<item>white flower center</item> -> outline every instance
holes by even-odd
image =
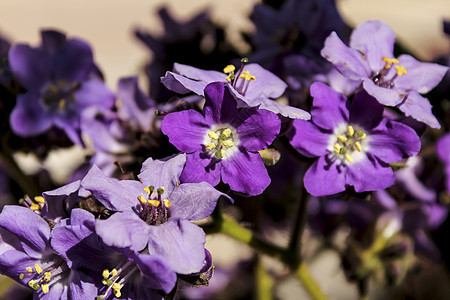
[[[220,159],[225,159],[229,157],[238,150],[239,140],[238,135],[234,127],[228,124],[215,124],[207,131],[204,137],[203,144],[206,150],[211,156]]]

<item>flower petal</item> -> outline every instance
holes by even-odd
[[[230,92],[229,88],[225,86],[222,82],[214,82],[207,85],[204,90],[205,96],[204,114],[207,121],[210,123],[222,124],[231,123],[238,114],[237,105],[236,101]]]
[[[429,100],[425,98],[416,92],[410,91],[408,95],[405,102],[399,105],[398,108],[407,116],[409,116],[419,121],[429,125],[431,127],[437,129],[441,128],[439,122],[432,112],[432,106],[429,101]]]
[[[33,136],[44,132],[50,128],[52,124],[51,117],[47,111],[43,107],[40,103],[39,94],[29,93],[18,95],[16,105],[12,111],[10,117],[10,123],[13,130],[16,134],[23,136]]]
[[[398,90],[381,87],[375,84],[371,79],[368,78],[363,80],[363,86],[365,91],[372,96],[376,98],[378,102],[384,105],[389,106],[396,106],[404,100],[407,95],[405,92]]]
[[[311,157],[322,156],[326,154],[330,138],[330,134],[321,129],[309,121],[299,120],[294,120],[293,125],[294,130],[290,139],[290,142],[293,147],[303,155],[307,157]]]
[[[329,157],[329,155],[325,155],[319,157],[306,172],[304,178],[304,184],[307,191],[314,196],[321,196],[335,194],[343,191],[346,189],[345,184],[345,167],[344,167],[333,162]]]
[[[186,155],[186,164],[183,172],[180,177],[180,180],[184,183],[196,183],[204,181],[209,182],[212,186],[216,186],[220,181],[220,174],[221,164],[219,160],[210,156],[203,152],[199,151]]]
[[[378,125],[382,120],[384,108],[376,99],[368,94],[363,90],[356,94],[354,98],[350,107],[350,114],[349,118],[351,124],[357,124],[368,130],[372,129]]]
[[[174,189],[176,185],[179,185],[179,178],[184,168],[186,160],[186,156],[184,153],[175,156],[167,160],[153,160],[152,158],[148,158],[142,165],[140,173],[138,177],[145,186],[153,185],[156,189],[160,187],[165,187],[165,191],[170,194]]]

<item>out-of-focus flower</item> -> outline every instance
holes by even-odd
[[[446,181],[446,185],[447,191],[450,195],[450,133],[444,135],[438,142],[436,146],[436,150],[439,157],[444,163],[444,167],[447,180]]]

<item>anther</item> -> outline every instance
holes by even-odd
[[[212,131],[211,130],[208,134],[209,137],[214,140],[218,140],[219,138],[218,134],[216,132]]]
[[[222,142],[223,146],[227,148],[233,147],[234,145],[233,141],[229,140],[226,140]]]
[[[148,204],[152,206],[157,207],[159,206],[160,202],[159,200],[148,200]]]
[[[47,284],[43,284],[41,285],[42,291],[45,295],[46,294],[49,292],[49,285]]]
[[[30,273],[33,271],[32,268],[33,267],[26,267],[26,271]]]
[[[395,66],[395,68],[397,72],[398,77],[399,76],[408,74],[407,73],[407,71],[405,67],[403,66]]]
[[[118,272],[115,268],[111,270],[111,276],[115,277],[116,276],[118,275]]]
[[[163,202],[165,207],[169,208],[172,204],[171,203],[168,199],[164,199]]]
[[[51,278],[51,273],[49,272],[45,272],[44,275],[44,280],[47,282],[49,282]]]
[[[207,150],[211,150],[216,148],[216,144],[211,142],[209,144],[208,142],[205,146],[205,147]]]
[[[35,211],[40,209],[41,207],[37,204],[35,203],[31,205],[30,208],[32,211]]]
[[[37,203],[44,204],[45,204],[45,201],[43,197],[41,196],[35,196],[34,199]]]
[[[357,150],[360,152],[362,151],[362,148],[359,142],[355,142],[354,144]]]
[[[346,128],[348,128],[348,132],[350,137],[352,137],[354,133],[354,128],[350,125]]]
[[[345,154],[345,158],[346,158],[348,162],[352,163],[353,162],[353,158],[348,154]]]
[[[222,134],[227,138],[231,135],[231,129],[227,128],[223,130]]]
[[[110,274],[109,270],[105,269],[104,271],[103,269],[102,275],[104,279],[105,279],[109,278]]]
[[[346,142],[347,140],[347,138],[341,135],[340,134],[337,138],[338,140],[342,142]]]
[[[146,185],[143,189],[147,194],[151,195],[151,194],[153,190],[154,189],[150,190],[151,189],[147,186]]]
[[[43,271],[43,269],[36,263],[35,262],[34,267],[35,269],[37,274],[41,274]]]
[[[224,73],[230,73],[235,71],[235,66],[233,65],[227,65],[223,70]]]
[[[334,145],[334,148],[335,152],[340,153],[341,146],[337,143]]]
[[[146,205],[148,201],[147,202],[147,198],[146,200],[141,194],[140,196],[139,194],[138,199],[143,205]]]

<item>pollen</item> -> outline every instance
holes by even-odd
[[[353,126],[350,125],[346,128],[348,128],[348,132],[350,137],[352,137],[355,131],[354,130]]]
[[[169,208],[172,204],[171,203],[168,199],[164,199],[163,202],[165,207]]]
[[[397,72],[398,77],[399,76],[408,74],[407,73],[407,71],[405,67],[403,66],[395,66],[395,68]]]
[[[26,271],[30,273],[33,271],[32,268],[33,267],[28,267],[27,266]]]
[[[355,142],[354,144],[357,150],[360,152],[362,151],[362,148],[359,142]]]
[[[116,276],[118,275],[118,272],[115,268],[111,270],[111,276],[115,277]]]
[[[44,280],[47,282],[49,282],[51,278],[51,273],[49,272],[45,272],[44,275]]]
[[[211,150],[216,148],[216,144],[211,142],[209,144],[208,142],[205,146],[207,150]]]
[[[231,129],[227,128],[223,130],[222,134],[227,138],[231,135]]]
[[[32,289],[35,283],[35,281],[34,280],[30,280],[28,283],[28,284]]]
[[[341,146],[337,143],[334,145],[334,148],[335,152],[340,153]]]
[[[36,262],[34,265],[35,271],[36,269],[37,274],[41,274],[43,271],[43,270]]]
[[[140,202],[144,205],[146,205],[148,201],[147,202],[147,198],[146,200],[142,195],[139,195],[138,198]]]
[[[40,206],[37,204],[35,203],[31,205],[30,208],[32,211],[35,211],[40,209]]]
[[[45,204],[45,201],[43,197],[41,196],[37,196],[35,198],[34,196],[34,200],[38,203],[43,204]]]
[[[229,83],[230,82],[234,80],[235,79],[235,75],[233,74],[231,74],[227,76],[226,79]]]
[[[105,269],[104,271],[103,269],[102,275],[104,279],[105,279],[109,278],[110,274],[109,270]]]
[[[216,132],[212,131],[211,130],[208,134],[209,137],[214,140],[218,140],[219,138],[218,134]]]
[[[41,285],[42,291],[45,295],[46,294],[49,292],[49,285],[47,284],[43,284]]]
[[[340,134],[337,138],[338,140],[342,142],[346,142],[347,140],[347,138],[341,135]]]
[[[233,141],[229,140],[226,140],[222,142],[223,146],[227,148],[233,147],[234,145]]]
[[[223,70],[224,73],[231,73],[235,71],[235,66],[233,65],[227,65]]]
[[[353,162],[353,158],[348,154],[345,154],[345,158],[346,158],[348,162],[352,163]]]
[[[142,189],[149,195],[151,195],[151,193],[153,192],[153,188],[151,191],[150,187],[146,186]]]
[[[152,206],[157,207],[160,205],[160,201],[158,200],[148,200],[148,204]]]

